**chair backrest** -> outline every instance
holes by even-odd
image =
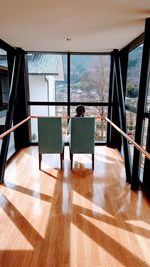
[[[91,117],[88,117],[80,118],[75,117],[71,119],[71,141],[70,145],[71,153],[94,153],[94,147],[95,141],[94,143],[95,137],[94,139],[95,133],[95,118]]]
[[[39,153],[43,154],[50,153],[61,153],[63,149],[62,132],[62,123],[61,118],[51,117],[47,118],[38,118],[38,134],[39,142],[38,140],[39,149]]]

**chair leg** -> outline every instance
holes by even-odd
[[[39,170],[41,170],[41,164],[42,158],[42,154],[39,153]]]
[[[92,154],[92,168],[94,171],[94,154]]]
[[[73,155],[70,151],[70,155],[71,165],[71,169],[72,171],[73,163]]]
[[[64,157],[62,152],[60,155],[60,159],[61,171],[63,168],[63,159]]]
[[[64,148],[63,146],[62,157],[63,155],[63,161],[64,159]]]

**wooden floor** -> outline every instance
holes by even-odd
[[[42,167],[42,171],[38,171],[38,156],[37,147],[32,147],[22,150],[8,166],[5,173],[5,183],[0,186],[0,267],[75,267],[118,267],[122,266],[137,267],[146,267],[150,266],[150,202],[146,199],[141,191],[133,193],[130,189],[130,185],[126,183],[123,162],[118,153],[118,152],[109,148],[100,146],[96,147],[95,156],[95,168],[94,173],[91,168],[91,159],[90,155],[75,155],[74,160],[74,167],[71,172],[68,147],[65,148],[64,170],[60,171],[60,166],[59,155],[47,155],[43,156]]]

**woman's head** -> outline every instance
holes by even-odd
[[[79,105],[76,109],[76,116],[79,117],[84,117],[85,109],[85,107],[81,105]]]

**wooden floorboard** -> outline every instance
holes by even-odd
[[[101,146],[95,148],[95,171],[92,170],[92,163],[90,155],[74,155],[73,171],[70,168],[70,164],[68,147],[65,147],[64,169],[60,171],[60,160],[59,155],[44,155],[42,162],[42,172],[38,168],[38,151],[36,146],[24,149],[16,155],[14,159],[8,164],[5,174],[5,183],[0,186],[0,267],[101,267],[118,267],[122,266],[137,267],[146,267],[150,266],[150,202],[144,195],[142,191],[134,192],[130,190],[130,185],[126,183],[125,178],[124,165],[122,159],[116,150]]]

